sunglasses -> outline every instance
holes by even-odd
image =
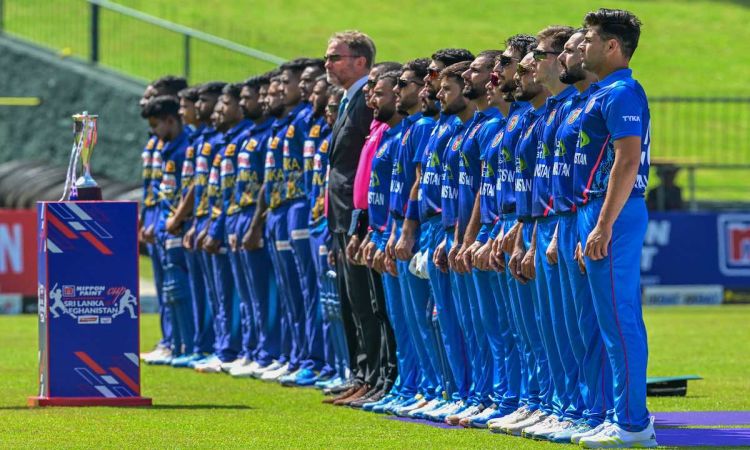
[[[327,108],[330,113],[334,113],[338,112],[339,104],[340,103],[329,103],[331,104],[327,104]]]
[[[503,55],[501,55],[499,59],[500,66],[503,68],[508,66],[509,65],[514,61],[520,61],[517,59],[509,56]]]
[[[366,83],[368,89],[372,90],[377,83],[377,79],[368,79]]]
[[[517,67],[517,73],[519,76],[523,76],[532,72],[533,68],[525,66],[524,66],[520,64]]]
[[[428,76],[429,80],[433,81],[437,79],[439,77],[440,71],[440,70],[433,68],[428,68]]]
[[[490,81],[491,85],[496,87],[500,86],[500,79],[498,74],[494,72],[493,71],[490,75]]]
[[[409,83],[413,83],[419,86],[423,86],[425,84],[422,82],[420,82],[416,80],[412,80],[400,79],[401,78],[397,79],[397,83],[398,88],[402,89],[407,87]]]
[[[339,61],[343,58],[356,58],[360,56],[352,55],[351,55],[329,54],[328,55],[324,55],[323,59],[327,62],[335,63]]]
[[[544,51],[535,49],[532,52],[534,60],[538,61],[542,61],[546,59],[548,54],[549,55],[554,55],[556,56],[560,54],[560,52],[548,51]]]

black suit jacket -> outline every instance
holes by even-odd
[[[342,233],[349,231],[353,206],[353,184],[361,151],[370,131],[370,127],[373,117],[372,110],[366,106],[363,91],[361,87],[350,99],[344,114],[339,116],[333,127],[331,145],[329,156],[328,207],[328,224],[331,232]]]

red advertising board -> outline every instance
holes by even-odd
[[[36,231],[37,226],[36,213],[32,210],[16,210],[0,209],[0,293],[19,293],[25,296],[37,296],[36,282],[37,276]]]

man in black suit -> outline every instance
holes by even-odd
[[[375,57],[375,46],[369,35],[356,31],[346,31],[332,35],[325,54],[327,78],[331,83],[344,89],[345,93],[340,103],[338,118],[333,127],[329,166],[327,217],[332,238],[344,324],[350,353],[350,362],[354,380],[339,397],[326,400],[338,404],[347,404],[364,396],[378,383],[381,372],[381,325],[368,286],[368,267],[350,264],[345,253],[349,234],[355,230],[357,223],[352,226],[354,180],[362,147],[369,133],[373,114],[366,104],[362,89],[366,83]]]

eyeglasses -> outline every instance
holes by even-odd
[[[514,61],[519,61],[518,59],[505,55],[501,55],[499,61],[502,68],[506,67],[512,63]]]
[[[405,88],[409,83],[413,83],[419,86],[423,86],[425,84],[422,82],[420,82],[416,80],[412,80],[400,79],[401,78],[397,79],[397,86],[401,89]]]
[[[500,86],[500,79],[498,74],[494,72],[493,71],[490,75],[490,81],[491,85],[496,87]]]
[[[519,76],[523,76],[533,71],[533,68],[519,64],[517,67],[517,73]]]
[[[330,54],[328,55],[324,55],[323,59],[327,62],[329,62],[334,63],[339,61],[343,58],[356,58],[360,56],[356,55],[346,55],[334,54]]]
[[[433,81],[437,79],[441,71],[435,68],[428,68],[428,76],[429,80]]]
[[[538,61],[542,61],[546,59],[548,54],[549,55],[554,55],[556,56],[560,54],[560,52],[550,51],[544,51],[536,49],[532,51],[532,52],[534,60]]]
[[[377,79],[368,79],[366,83],[368,89],[372,90],[377,83]]]
[[[340,103],[329,103],[328,105],[327,103],[327,108],[330,113],[334,113],[338,112],[339,104]]]

